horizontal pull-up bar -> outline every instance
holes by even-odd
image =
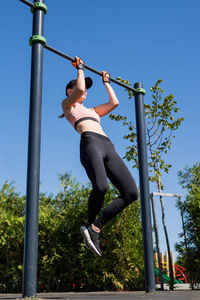
[[[74,58],[73,58],[58,50],[48,45],[44,45],[45,48],[50,51],[68,60],[72,62],[74,61]],[[131,87],[123,83],[122,83],[119,81],[112,78],[110,78],[110,82],[111,81],[125,88],[130,90],[135,93],[139,92],[137,90],[137,89]],[[102,72],[99,71],[95,69],[84,64],[85,69],[86,69],[100,76],[102,76]]]
[[[30,2],[26,0],[18,0],[20,1],[32,8],[33,7],[34,7],[33,3]]]

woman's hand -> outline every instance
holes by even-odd
[[[76,56],[75,55],[74,61],[72,63],[73,67],[75,67],[78,71],[79,69],[84,70],[84,64],[83,60]]]
[[[102,80],[104,84],[106,83],[110,83],[110,73],[106,72],[107,71],[102,71]]]

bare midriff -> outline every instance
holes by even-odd
[[[100,124],[101,123],[96,122],[92,120],[86,120],[82,121],[78,124],[76,128],[78,133],[81,134],[84,132],[88,131],[97,133],[102,135],[107,136],[103,130]]]

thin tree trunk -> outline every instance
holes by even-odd
[[[164,290],[162,274],[162,265],[160,252],[159,237],[158,232],[156,213],[154,200],[153,195],[152,193],[151,197],[152,209],[153,213],[154,227],[155,233],[156,247],[158,260],[159,270],[159,278],[160,282],[161,290]]]
[[[160,196],[160,201],[162,212],[162,219],[163,225],[166,241],[168,253],[169,259],[170,278],[170,290],[173,290],[174,284],[174,280],[173,269],[172,265],[171,254],[167,230],[165,221],[164,204],[163,206],[162,196]],[[155,161],[154,164],[154,169],[155,175],[157,172],[157,184],[158,190],[161,194],[161,183],[160,176],[158,174],[159,170],[159,166],[157,164],[157,167]],[[152,154],[153,152],[151,146],[151,139],[148,132],[149,141],[150,145],[150,153]]]
[[[165,220],[164,206],[163,203],[162,196],[160,196],[160,201],[162,213],[162,219],[163,225],[166,241],[168,254],[169,260],[170,279],[170,290],[173,290],[174,288],[174,278],[172,262],[171,255],[170,246],[168,236]],[[161,192],[161,188],[159,186],[159,192]]]

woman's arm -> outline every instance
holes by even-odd
[[[63,110],[68,109],[77,102],[77,100],[81,98],[83,95],[85,88],[85,87],[84,68],[82,59],[77,62],[76,60],[76,65],[73,64],[73,66],[77,68],[78,72],[77,81],[76,87],[75,85],[69,92],[70,93],[69,96],[62,101],[62,106]],[[82,67],[80,67],[80,65],[81,63]]]
[[[109,102],[104,104],[102,104],[96,107],[94,107],[96,113],[101,117],[109,113],[119,105],[119,102],[113,89],[110,84],[110,82],[109,77],[107,81],[103,81],[104,83],[109,96]],[[107,72],[106,74],[108,74]]]

